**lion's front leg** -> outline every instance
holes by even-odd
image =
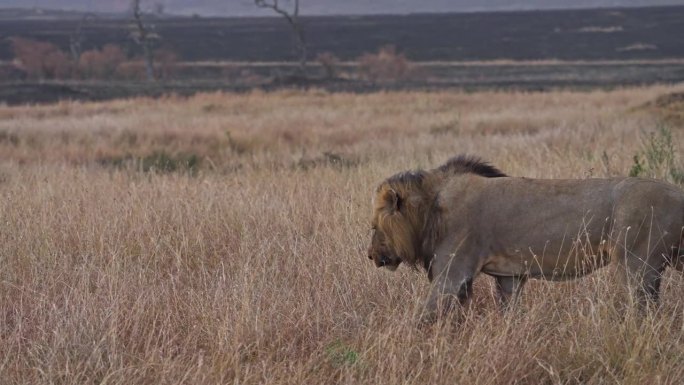
[[[474,258],[466,257],[462,257],[452,254],[448,260],[444,258],[441,259],[436,257],[430,269],[430,275],[433,277],[432,282],[432,287],[427,301],[422,319],[425,321],[432,321],[439,317],[447,314],[458,308],[464,308],[469,304],[473,293],[473,281],[479,271],[477,262]]]
[[[510,306],[516,302],[523,287],[527,279],[525,276],[496,276],[496,286],[498,294],[499,303],[501,310],[507,310]]]
[[[432,288],[426,306],[426,312],[432,318],[446,315],[458,307],[466,306],[472,296],[472,288],[473,278],[469,277],[457,283],[443,281],[435,284]]]
[[[426,304],[424,312],[421,318],[423,322],[430,323],[441,317],[444,317],[455,310],[465,308],[469,302],[472,295],[472,285],[473,279],[469,278],[455,285],[450,282],[444,282],[436,283],[432,288]]]

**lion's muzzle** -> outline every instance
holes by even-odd
[[[372,260],[378,268],[386,266],[391,264],[393,262],[392,261],[387,255],[375,252],[369,251],[368,256],[368,258]]]
[[[384,267],[392,271],[396,270],[401,261],[399,259],[395,259],[387,255],[383,254],[369,254],[368,256],[375,264],[379,268]]]
[[[368,257],[370,259],[375,263],[376,267],[382,267],[387,265],[391,262],[390,261],[389,257],[380,254],[369,252]]]
[[[376,266],[378,267],[382,267],[387,265],[390,263],[390,259],[386,256],[385,255],[381,255],[376,261]]]

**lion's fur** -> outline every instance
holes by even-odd
[[[419,263],[427,269],[429,278],[440,282],[440,293],[465,296],[464,288],[480,272],[495,276],[502,296],[518,290],[526,278],[567,279],[582,275],[604,265],[611,259],[624,268],[625,276],[637,276],[644,293],[657,298],[660,276],[665,266],[677,259],[684,222],[684,193],[676,187],[661,181],[636,178],[565,180],[548,180],[508,177],[498,169],[474,157],[460,156],[433,170],[398,173],[382,182],[376,191],[373,219],[374,234],[368,256],[379,266],[394,268],[402,263],[414,266]],[[430,300],[433,308],[437,294],[433,293]]]

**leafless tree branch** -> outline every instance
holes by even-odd
[[[299,0],[294,0],[294,7],[291,12],[281,6],[278,0],[254,0],[256,6],[260,8],[271,9],[285,18],[291,27],[295,37],[296,43],[296,50],[298,51],[299,59],[299,65],[298,69],[299,73],[303,75],[306,73],[307,53],[307,46],[304,31],[299,18],[300,7],[299,6]]]
[[[132,7],[133,17],[137,32],[134,36],[135,42],[142,47],[146,66],[146,74],[148,80],[155,80],[154,69],[154,62],[152,49],[151,34],[142,19],[142,13],[140,5],[140,0],[132,0],[131,9]]]
[[[69,42],[70,52],[72,56],[72,60],[77,63],[79,59],[82,52],[82,44],[84,40],[82,35],[83,27],[87,21],[94,20],[97,16],[92,13],[85,13],[80,20],[75,30],[70,34],[69,38]]]

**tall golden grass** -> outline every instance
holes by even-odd
[[[378,181],[399,170],[436,166],[456,153],[478,154],[511,175],[550,178],[582,178],[627,175],[646,135],[659,126],[658,112],[639,106],[682,87],[657,86],[606,91],[529,93],[509,92],[397,92],[362,95],[325,93],[321,91],[199,95],[191,98],[135,99],[102,103],[62,103],[50,106],[0,107],[0,384],[46,383],[53,384],[380,383],[541,384],[676,384],[684,382],[684,281],[679,273],[666,273],[661,307],[643,316],[619,317],[608,299],[614,291],[610,268],[569,283],[530,282],[519,305],[506,315],[498,312],[489,278],[476,280],[475,302],[460,324],[446,320],[426,328],[415,321],[429,284],[423,272],[402,268],[394,274],[375,268],[364,254],[369,240],[370,195]],[[678,145],[682,127],[670,127]]]

